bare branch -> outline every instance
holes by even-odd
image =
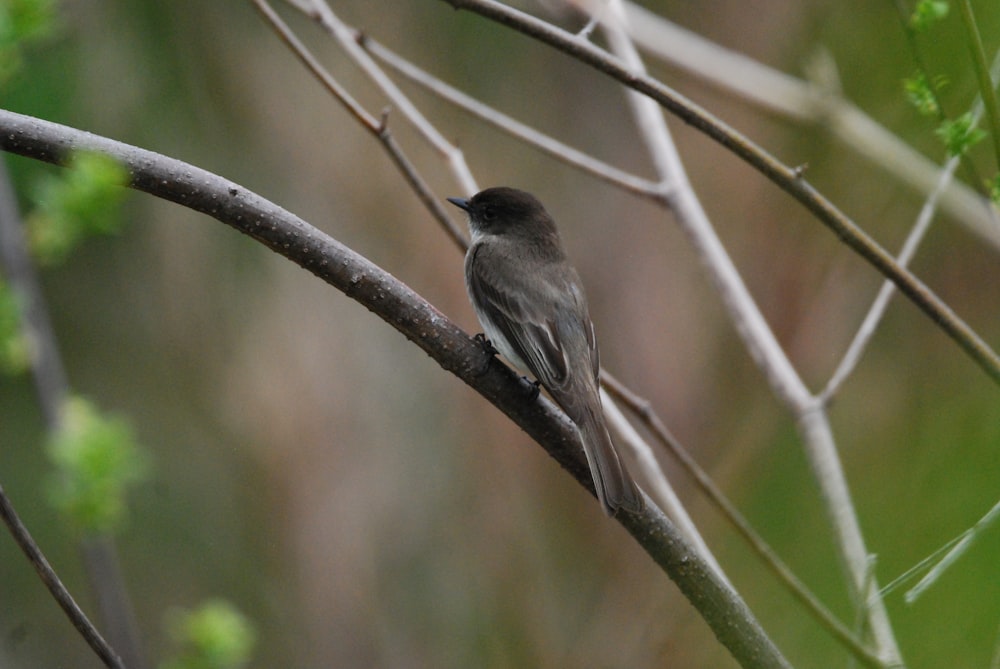
[[[320,82],[355,118],[368,132],[377,138],[417,195],[457,246],[464,250],[468,245],[463,233],[451,220],[439,198],[434,195],[430,188],[396,142],[388,128],[388,110],[384,110],[378,120],[361,107],[353,98],[319,62],[298,39],[265,0],[251,0],[257,9],[305,66]]]
[[[704,265],[724,299],[725,306],[741,337],[757,363],[765,373],[774,390],[804,426],[812,413],[813,399],[760,312],[717,235],[689,182],[660,108],[652,99],[629,90],[627,96],[654,163],[663,181],[671,187],[673,208],[679,222],[698,250]],[[867,553],[846,482],[832,439],[813,439],[817,432],[805,430],[803,436],[817,480],[827,502],[827,510],[838,539],[838,547],[857,601],[867,602],[869,598],[863,584],[867,573]],[[611,0],[607,11],[602,14],[603,26],[611,49],[633,74],[645,77],[644,63],[620,23],[625,20],[619,0]],[[893,664],[901,657],[882,600],[873,601],[870,619],[880,654]]]
[[[715,484],[710,476],[697,462],[669,430],[654,410],[650,402],[634,393],[612,376],[604,374],[602,379],[608,391],[633,412],[651,431],[663,447],[682,465],[702,491],[772,572],[805,607],[807,611],[857,658],[868,667],[885,667],[881,659],[849,630],[794,573],[791,569],[753,528],[749,522]]]
[[[105,665],[112,669],[125,669],[125,665],[115,651],[104,639],[67,590],[22,522],[2,487],[0,485],[0,513],[11,534],[65,614]]]
[[[23,225],[4,161],[0,160],[0,268],[7,277],[9,284],[19,297],[21,316],[20,326],[33,345],[30,366],[47,429],[52,433],[58,430],[63,422],[63,409],[70,392],[70,387],[37,271],[28,249]],[[142,669],[147,666],[134,615],[134,611],[117,558],[117,552],[113,536],[102,536],[92,540],[101,550],[83,550],[83,562],[98,603],[98,611],[109,637],[131,669]]]
[[[629,34],[644,51],[765,110],[796,121],[821,125],[846,145],[920,193],[927,193],[935,187],[940,168],[849,101],[813,83],[777,70],[713,42],[666,19],[632,2],[624,2]],[[942,209],[994,246],[1000,248],[1000,230],[997,212],[984,197],[965,184],[954,182],[941,195]],[[568,0],[573,4],[592,5],[594,0]]]
[[[414,78],[442,94],[530,142],[538,142],[540,147],[587,171],[626,188],[660,199],[665,193],[664,186],[647,182],[592,158],[507,117],[447,86],[340,21],[322,0],[313,0],[314,11],[320,18],[321,22],[376,83],[391,97],[402,103],[407,115],[430,143],[440,149],[444,143],[443,136],[385,76],[366,55],[358,53],[354,40],[364,48],[380,52],[383,60],[392,61],[397,70],[404,69]],[[698,533],[687,513],[677,499],[673,497],[670,516],[682,529],[724,581],[723,571]],[[669,483],[653,456],[641,460],[641,469],[646,479],[656,490],[665,491],[670,489]],[[619,427],[619,436],[625,436],[634,449],[652,453],[647,445],[624,421]],[[620,412],[609,397],[605,406],[607,412],[621,416]],[[458,170],[457,176],[460,181],[465,170]],[[442,154],[452,154],[443,146]],[[658,501],[665,501],[662,494]]]
[[[895,291],[894,284],[886,280],[839,364],[819,397],[824,404],[830,401],[856,367],[883,316]],[[932,221],[941,199],[952,182],[953,176],[961,161],[961,157],[956,156],[950,159],[940,173],[936,183],[927,198],[912,229],[905,240],[896,262],[901,266],[906,267],[914,255]],[[979,122],[984,110],[984,104],[980,95],[974,103],[970,112],[974,124]],[[1000,76],[1000,51],[993,61],[991,77],[995,82]]]
[[[899,266],[888,252],[807,182],[799,171],[785,165],[753,142],[699,106],[657,80],[633,71],[618,59],[589,43],[534,17],[492,0],[443,0],[457,9],[467,9],[539,40],[604,73],[628,87],[652,98],[669,111],[734,153],[800,202],[841,240],[890,280],[958,344],[996,383],[1000,384],[1000,358],[946,303],[911,273]]]
[[[524,392],[517,374],[488,355],[480,345],[417,294],[381,268],[285,210],[229,180],[168,157],[46,121],[0,110],[0,149],[61,165],[72,148],[100,152],[121,162],[130,173],[130,186],[208,215],[253,238],[322,279],[372,311],[509,416],[593,495],[593,483],[573,425],[545,398],[533,400]],[[694,604],[721,642],[744,667],[789,667],[741,599],[716,574],[656,506],[650,503],[642,514],[619,514],[617,519]]]
[[[408,79],[475,116],[543,151],[551,156],[609,183],[615,184],[640,196],[659,197],[663,195],[662,186],[596,159],[590,155],[563,143],[467,95],[428,73],[373,39],[359,34],[359,40],[362,46],[374,56]]]
[[[347,54],[388,97],[399,109],[402,114],[425,138],[434,149],[446,159],[462,188],[470,195],[479,190],[465,160],[463,152],[446,139],[420,112],[417,108],[373,60],[358,43],[358,36],[336,16],[325,0],[312,0],[315,16],[323,28],[336,39]]]

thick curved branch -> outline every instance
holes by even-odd
[[[168,157],[60,125],[0,109],[0,149],[60,165],[74,149],[100,152],[121,162],[130,172],[130,186],[206,214],[253,238],[322,279],[372,311],[501,410],[534,439],[593,495],[593,483],[572,425],[547,399],[532,400],[517,375],[485,352],[481,346],[416,293],[380,267],[285,210],[229,180]],[[725,585],[654,504],[647,504],[643,515],[621,514],[617,519],[694,604],[719,639],[743,667],[789,667],[738,595]]]

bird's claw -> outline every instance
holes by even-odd
[[[474,340],[481,348],[487,356],[482,368],[478,371],[477,376],[485,375],[489,369],[490,364],[498,352],[484,333],[479,333],[474,336]]]
[[[477,333],[473,338],[489,356],[495,356],[499,353],[488,338],[486,337],[485,333]]]
[[[526,376],[522,376],[521,379],[529,385],[529,397],[531,402],[536,401],[540,393],[540,381],[536,380],[533,381]]]

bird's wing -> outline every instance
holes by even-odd
[[[551,315],[559,311],[553,303],[565,298],[559,293],[566,287],[546,285],[547,278],[543,276],[518,276],[514,284],[500,284],[493,275],[482,272],[482,263],[472,262],[467,276],[470,295],[480,310],[503,336],[531,373],[551,391],[564,386],[568,380],[570,371],[563,340],[566,333],[566,324],[557,322]],[[528,300],[524,298],[527,293],[543,299]],[[523,282],[535,284],[522,289],[518,284]]]

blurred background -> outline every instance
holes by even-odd
[[[148,656],[156,660],[172,652],[163,623],[168,611],[220,596],[237,606],[258,629],[253,667],[727,667],[735,664],[673,584],[583,490],[501,414],[369,312],[299,268],[205,216],[136,192],[127,198],[123,233],[89,241],[42,280],[73,390],[131,424],[151,463],[149,479],[133,493],[119,552]],[[461,257],[374,141],[319,87],[246,2],[76,0],[59,4],[59,32],[27,54],[23,71],[0,91],[0,105],[167,154],[232,179],[285,207],[393,273],[471,333],[480,330],[465,296]],[[532,190],[555,216],[570,254],[586,283],[606,368],[651,402],[675,433],[807,584],[846,622],[855,617],[797,429],[746,352],[684,235],[664,212],[529,148],[412,86],[403,86],[430,119],[462,148],[481,187],[507,184]],[[857,371],[831,408],[831,420],[880,583],[886,583],[975,522],[1000,498],[1000,392],[917,308],[897,299]],[[692,183],[778,338],[812,389],[823,387],[880,286],[880,277],[791,199],[716,144],[671,119]],[[340,17],[458,88],[572,145],[646,177],[654,174],[618,86],[588,69],[509,30],[441,2],[376,3],[347,0],[333,5]],[[892,2],[646,2],[643,3],[694,32],[797,77],[822,50],[834,59],[844,95],[929,158],[945,160],[931,126],[906,103],[901,81],[916,69]],[[913,225],[923,197],[832,139],[826,129],[776,118],[679,70],[650,62],[652,72],[792,165],[808,163],[808,179],[893,252]],[[887,600],[903,652],[911,667],[988,666],[1000,632],[1000,532],[992,531],[932,590],[911,606],[896,591]],[[0,379],[0,481],[52,562],[88,612],[94,608],[75,537],[46,502],[45,427],[29,377]],[[848,656],[782,589],[666,456],[663,464],[732,581],[795,667],[842,666]],[[99,666],[6,535],[0,539],[0,657],[5,668]],[[988,341],[1000,346],[1000,261],[994,248],[945,215],[936,221],[913,269]],[[947,75],[944,99],[957,114],[969,106],[976,88],[956,15],[922,48],[934,71]],[[345,86],[376,115],[388,103],[316,26],[280,4],[285,18]],[[440,197],[464,195],[441,161],[394,112],[391,129]],[[4,155],[26,211],[34,184],[57,168]],[[1000,13],[986,1],[975,3],[988,52],[1000,45]],[[580,21],[526,2],[525,8],[577,30]],[[985,174],[994,173],[986,143],[971,155]]]

